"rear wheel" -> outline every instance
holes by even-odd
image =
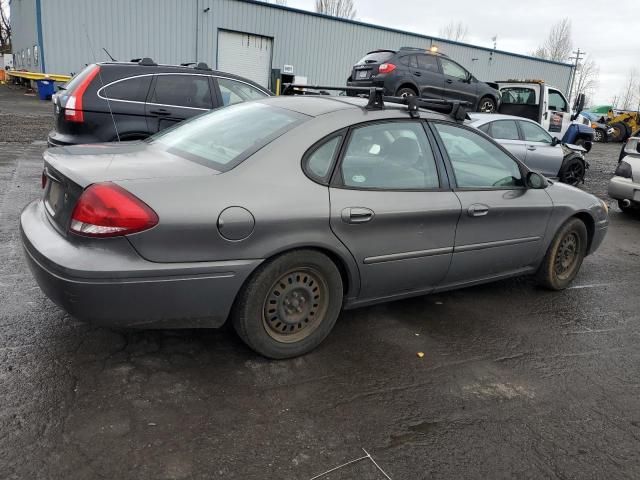
[[[396,92],[396,96],[401,97],[413,96],[417,96],[417,92],[411,87],[402,87]]]
[[[561,182],[574,186],[584,182],[584,180],[586,169],[585,164],[583,159],[577,156],[571,156],[565,159],[559,173],[559,178]]]
[[[478,110],[479,112],[488,113],[493,113],[496,111],[497,105],[496,107],[496,102],[493,98],[489,97],[483,97],[480,101],[478,105]]]
[[[605,143],[607,140],[607,136],[605,130],[598,128],[594,130],[594,141],[600,143]]]
[[[312,250],[299,250],[282,255],[262,265],[251,277],[236,300],[232,314],[232,323],[237,333],[246,344],[258,353],[270,358],[279,359],[295,357],[309,352],[319,345],[333,328],[342,307],[343,288],[341,275],[333,261],[323,254]]]
[[[567,288],[577,275],[587,251],[588,236],[585,224],[577,218],[572,218],[563,225],[556,234],[549,248],[537,273],[537,280],[540,285],[551,290],[561,290]]]

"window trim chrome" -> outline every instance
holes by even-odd
[[[155,73],[143,74],[130,76],[116,80],[105,85],[98,89],[97,96],[102,99],[111,102],[118,102],[147,105],[182,108],[201,111],[208,111],[212,109],[185,106],[170,104],[153,103],[153,102],[125,100],[114,98],[108,98],[102,95],[103,90],[117,83],[136,78],[149,77],[164,75],[169,75],[198,76],[210,78],[221,78],[234,81],[245,84],[250,87],[262,92],[267,96],[270,94],[265,90],[258,88],[254,85],[244,81],[222,75],[195,73],[173,72],[159,72]]]

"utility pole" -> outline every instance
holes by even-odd
[[[569,102],[571,102],[572,93],[578,66],[580,61],[582,57],[586,55],[586,52],[582,51],[578,47],[577,51],[572,52],[576,57],[570,57],[569,60],[575,60],[573,71],[569,89],[568,96]]]

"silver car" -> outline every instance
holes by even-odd
[[[608,188],[609,197],[618,200],[619,207],[622,211],[627,212],[640,208],[640,137],[630,137],[626,143],[623,151],[623,155],[616,169],[614,176],[610,181]]]
[[[445,115],[392,102],[416,102],[402,98],[372,102],[358,97],[276,96],[231,106],[198,117],[141,142],[53,148],[44,152],[43,197],[25,207],[20,222],[26,258],[37,281],[48,297],[76,318],[103,325],[138,327],[221,327],[229,318],[241,338],[258,353],[273,358],[289,358],[312,350],[329,334],[341,310],[534,273],[542,285],[552,289],[565,289],[577,275],[584,256],[597,250],[609,226],[606,205],[591,194],[551,181],[532,171],[487,136]]]
[[[539,172],[546,176],[574,186],[583,183],[588,164],[584,158],[585,149],[576,145],[561,144],[557,138],[553,137],[536,122],[525,118],[508,115],[471,113],[469,124],[479,129],[496,140],[531,169]]]

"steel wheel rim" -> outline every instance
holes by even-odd
[[[554,265],[554,271],[559,279],[566,279],[572,274],[578,261],[581,241],[578,235],[574,232],[569,232],[562,240],[557,250]]]
[[[485,101],[480,108],[481,112],[488,113],[490,113],[494,111],[494,108],[493,103],[489,101]]]
[[[262,316],[264,329],[270,337],[281,343],[294,343],[305,339],[311,335],[323,321],[328,308],[328,286],[322,275],[316,269],[309,267],[301,267],[290,270],[271,285],[264,303]]]
[[[416,96],[412,93],[408,92],[405,92],[401,94],[401,98],[406,98],[412,96],[410,97]]]

